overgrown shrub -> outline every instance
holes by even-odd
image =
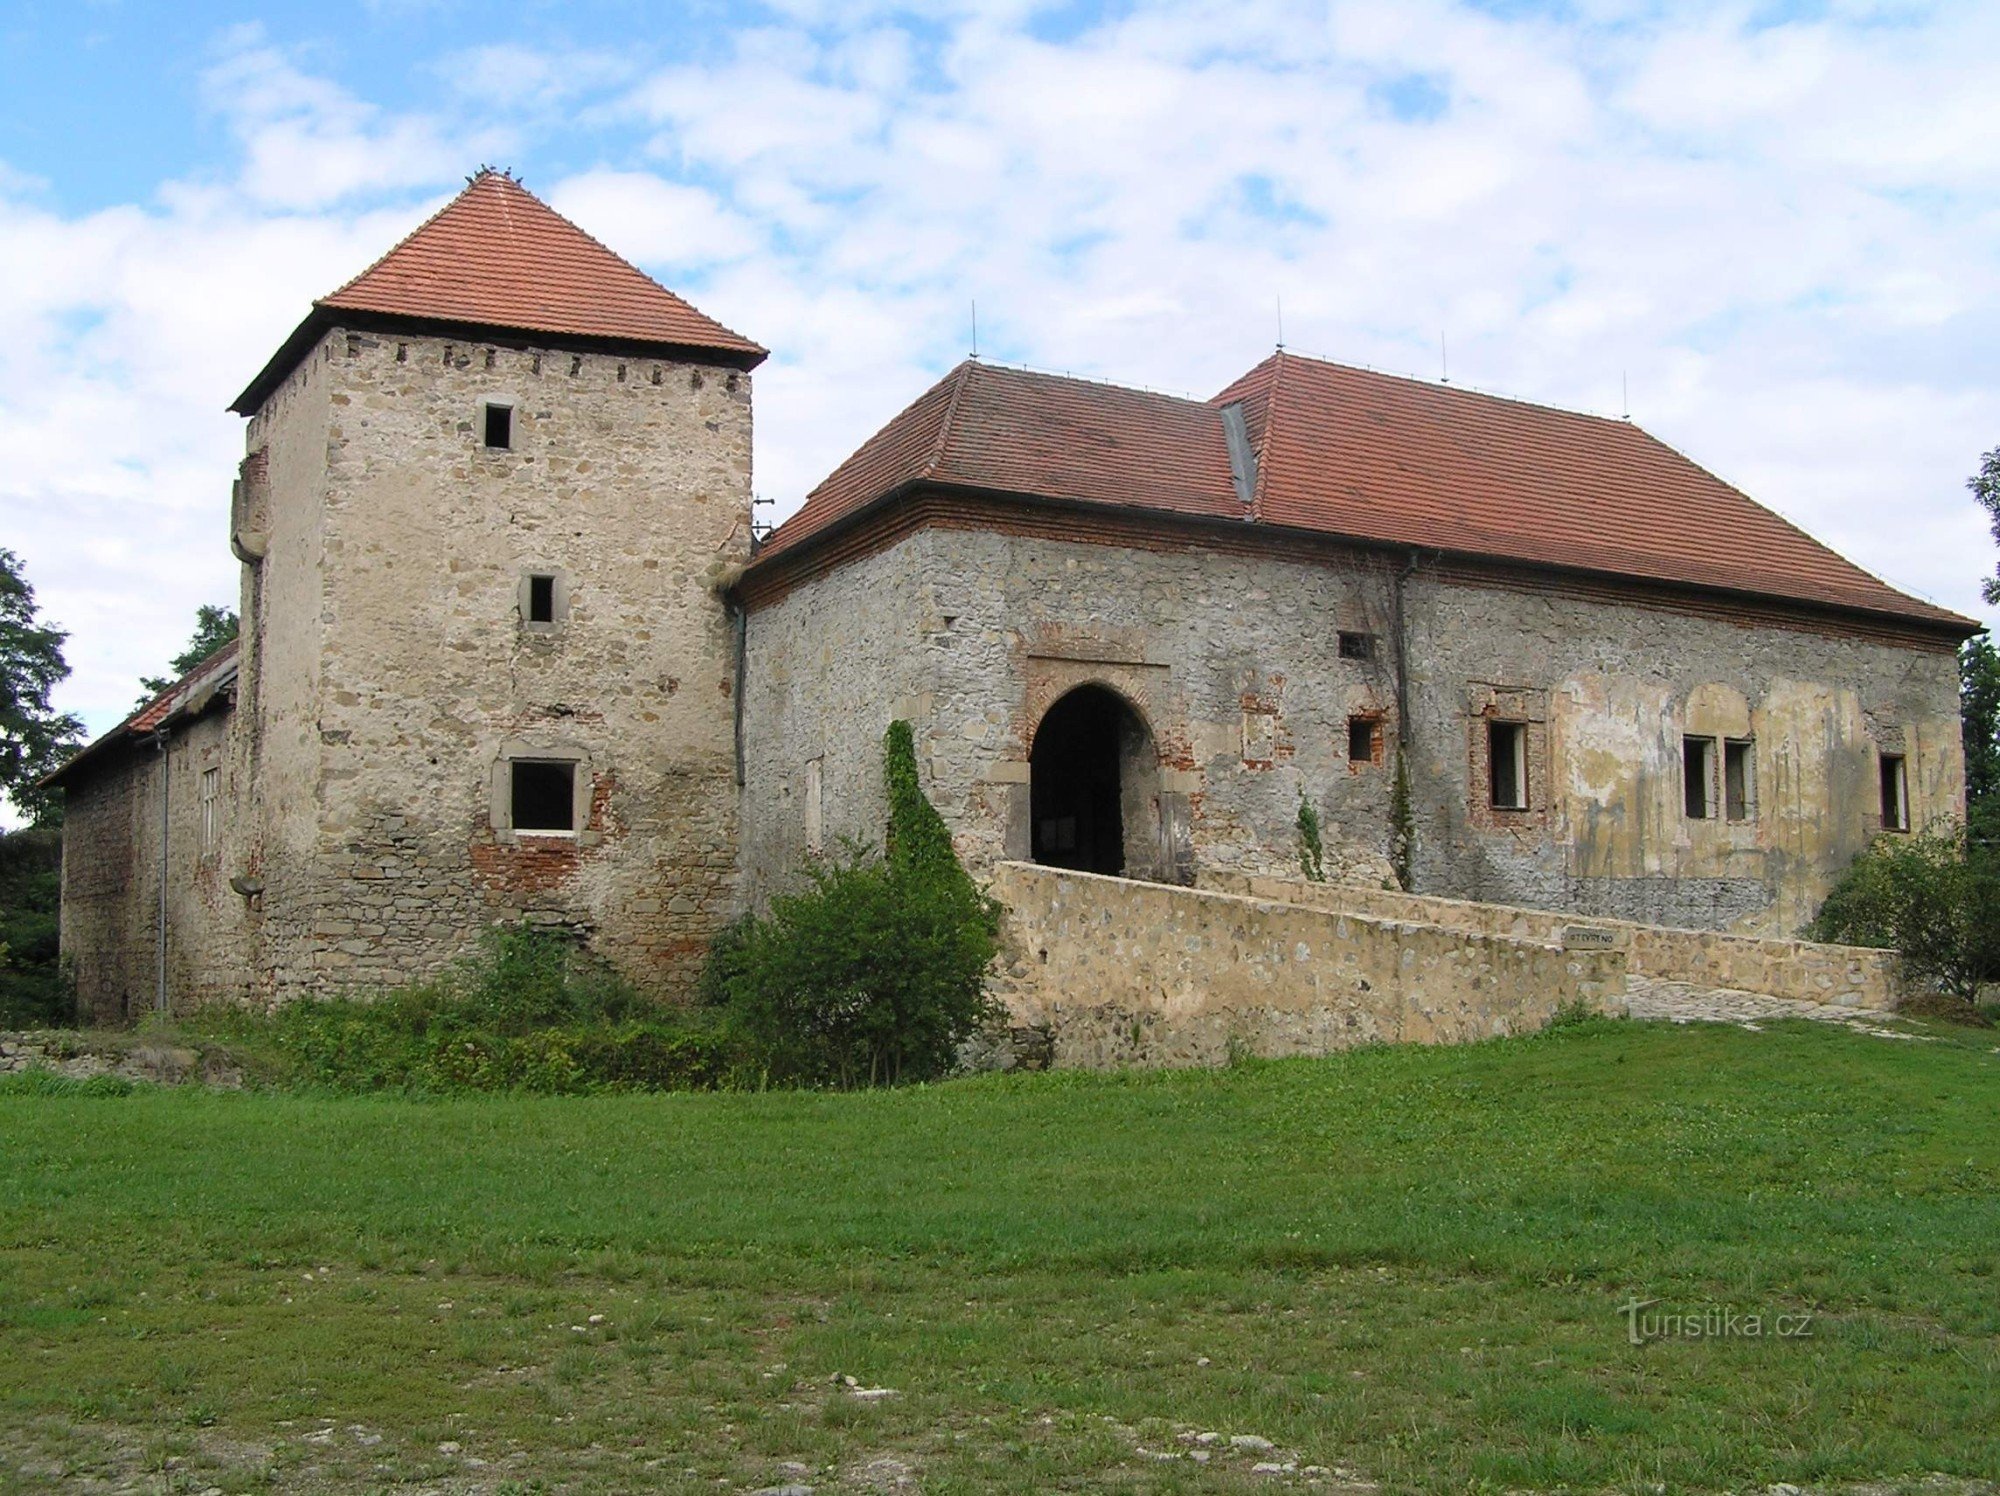
[[[1970,1003],[1983,983],[2000,981],[2000,850],[1969,838],[1962,826],[1916,835],[1884,835],[1853,861],[1826,899],[1807,933],[1814,939],[1895,949],[1908,981]]]
[[[806,889],[774,899],[767,915],[734,926],[713,948],[703,990],[719,1003],[768,1078],[776,1082],[847,1087],[929,1079],[949,1069],[959,1043],[993,1013],[984,978],[997,946],[998,909],[959,863],[942,819],[920,790],[909,724],[896,721],[885,737],[885,771],[890,809],[885,857],[849,842],[836,858],[808,867]]]
[[[1325,882],[1324,851],[1320,822],[1316,808],[1301,788],[1296,819],[1296,826],[1300,867],[1305,880],[1316,882]]]
[[[312,999],[290,1002],[269,1016],[216,1010],[195,1020],[216,1033],[252,1048],[273,1050],[283,1080],[344,1091],[401,1090],[436,1093],[515,1090],[543,1093],[707,1089],[728,1085],[744,1069],[738,1046],[709,1015],[654,1005],[611,967],[560,933],[505,926],[490,932],[479,951],[440,979],[367,998]]]

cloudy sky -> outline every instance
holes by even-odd
[[[308,307],[435,209],[482,161],[512,167],[535,191],[708,312],[775,350],[757,379],[757,488],[783,516],[830,466],[967,351],[973,302],[985,356],[1207,396],[1279,341],[1301,351],[1436,378],[1444,342],[1455,383],[1633,418],[1898,586],[1973,614],[1995,549],[1963,485],[2000,423],[2000,4],[1700,4],[1244,0],[1126,5],[979,0],[938,3],[459,4],[452,0],[238,7],[3,0],[0,35],[0,543],[22,555],[47,615],[71,632],[64,704],[103,730],[186,639],[198,603],[237,599],[225,519],[241,424],[223,408]]]

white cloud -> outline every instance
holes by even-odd
[[[966,350],[974,298],[988,355],[1206,394],[1268,351],[1280,296],[1292,347],[1429,375],[1446,334],[1456,381],[1615,413],[1626,381],[1636,419],[1875,570],[1968,612],[1995,556],[1962,481],[2000,432],[2000,135],[1985,126],[2000,56],[2000,10],[1975,6],[1840,7],[1817,19],[1760,27],[1740,7],[1589,4],[1576,20],[1504,19],[1455,3],[1171,0],[1052,42],[1016,4],[962,5],[906,27],[895,9],[797,1],[699,67],[680,63],[638,77],[614,45],[557,56],[500,46],[439,59],[456,101],[449,116],[390,110],[316,76],[259,31],[226,37],[206,94],[237,142],[230,161],[193,163],[149,203],[64,218],[0,168],[0,500],[49,613],[74,631],[68,704],[105,721],[182,640],[196,603],[234,596],[235,572],[221,529],[241,432],[220,410],[316,296],[363,268],[480,158],[548,165],[553,202],[711,313],[776,350],[758,377],[758,488],[785,507]]]

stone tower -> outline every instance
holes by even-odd
[[[682,991],[735,898],[737,625],[718,591],[749,553],[752,370],[766,353],[647,278],[503,174],[489,171],[363,274],[320,302],[231,408],[250,419],[231,539],[243,564],[243,636],[232,734],[230,860],[238,869],[245,992],[270,998],[391,984],[436,971],[496,922],[522,920],[573,928],[651,990]]]

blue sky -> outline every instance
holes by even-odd
[[[1962,483],[2000,431],[2000,5],[1833,0],[1817,5],[1169,0],[1125,6],[958,0],[937,4],[474,4],[445,0],[247,7],[98,3],[0,4],[0,544],[22,553],[48,615],[72,631],[65,704],[105,728],[184,639],[196,604],[236,597],[224,526],[241,425],[223,408],[308,305],[385,249],[485,161],[505,166],[616,249],[775,353],[758,377],[757,487],[784,514],[830,466],[966,352],[974,299],[986,355],[1205,396],[1267,352],[1278,332],[1302,351],[1433,377],[1443,336],[1456,382],[1587,409],[1634,418],[1897,585],[1972,613],[1995,552]]]

